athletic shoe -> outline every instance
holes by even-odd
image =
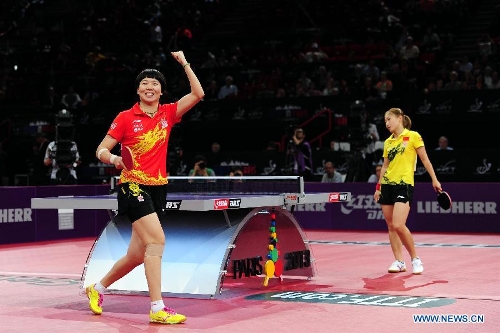
[[[154,323],[169,324],[176,324],[183,323],[187,319],[184,315],[176,313],[173,309],[166,307],[164,309],[154,313],[150,310],[150,322]]]
[[[398,260],[395,260],[391,265],[388,270],[389,273],[395,273],[404,272],[406,271],[406,267],[405,263]]]
[[[420,259],[421,258],[417,257],[413,259],[412,258],[413,274],[421,274],[424,270],[423,264]]]
[[[89,300],[89,307],[91,311],[95,314],[100,315],[102,312],[102,310],[103,294],[99,293],[98,291],[94,289],[95,284],[86,287],[86,293]]]

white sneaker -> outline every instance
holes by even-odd
[[[421,258],[417,257],[413,259],[412,258],[413,274],[421,274],[424,270],[423,264],[420,259]]]
[[[395,260],[391,265],[388,270],[389,273],[393,273],[404,272],[406,271],[406,267],[405,263],[398,260]]]

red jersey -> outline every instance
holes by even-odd
[[[118,141],[124,146],[128,146],[131,149],[134,162],[133,168],[128,170],[122,170],[120,177],[120,183],[131,182],[146,185],[162,185],[167,184],[167,170],[166,166],[168,142],[169,136],[173,127],[181,119],[176,117],[177,103],[165,104],[160,104],[157,112],[152,118],[145,114],[140,108],[138,102],[130,109],[119,113],[112,123],[107,133]]]

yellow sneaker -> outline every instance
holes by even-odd
[[[150,310],[150,322],[154,323],[169,324],[178,324],[182,323],[188,319],[184,315],[176,313],[173,309],[166,307],[164,309],[154,313]]]
[[[86,288],[86,294],[89,300],[89,307],[91,311],[95,314],[99,315],[102,314],[102,309],[103,295],[94,289],[94,284],[87,287]]]

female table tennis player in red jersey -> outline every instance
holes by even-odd
[[[413,196],[414,180],[414,173],[418,156],[431,178],[433,188],[438,192],[442,191],[441,185],[437,178],[432,165],[426,152],[422,138],[419,133],[410,130],[411,126],[411,119],[398,108],[392,108],[385,113],[385,124],[391,135],[384,143],[384,149],[383,153],[384,161],[381,171],[381,176],[376,186],[374,197],[375,201],[380,203],[388,228],[390,243],[395,259],[388,271],[392,273],[407,271],[402,255],[402,243],[411,256],[412,262],[413,274],[422,274],[424,267],[416,252],[413,238],[406,224]]]
[[[145,69],[136,77],[137,93],[140,99],[131,109],[120,112],[113,121],[106,135],[97,148],[96,155],[99,160],[105,163],[114,164],[116,168],[121,169],[120,182],[118,189],[118,214],[126,215],[132,223],[132,231],[130,243],[126,254],[116,262],[109,272],[98,282],[86,288],[90,310],[97,315],[102,313],[103,294],[110,285],[143,263],[151,301],[150,322],[173,324],[185,322],[186,317],[165,306],[161,294],[161,264],[165,241],[165,237],[159,218],[165,206],[167,177],[166,162],[169,135],[173,127],[185,113],[195,106],[205,95],[200,83],[182,51],[170,53],[184,69],[192,91],[173,104],[160,104],[160,98],[166,87],[166,80],[162,73],[154,69]],[[129,147],[133,157],[131,166],[120,157],[110,152],[119,142],[122,146],[122,155],[124,146]]]

